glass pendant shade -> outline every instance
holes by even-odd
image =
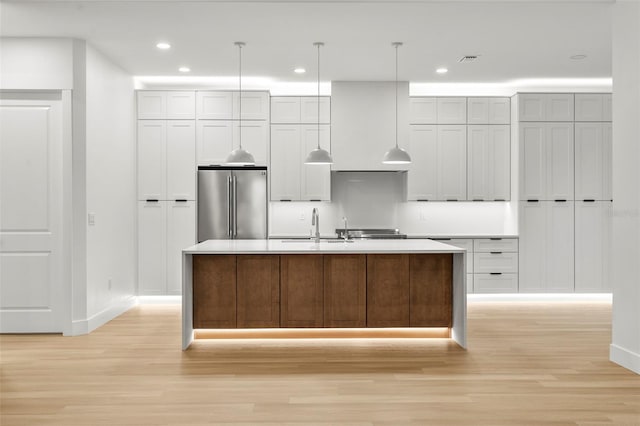
[[[392,148],[384,154],[383,161],[384,164],[411,164],[411,158],[409,154],[404,150],[396,146]]]
[[[321,165],[332,164],[333,162],[332,158],[329,153],[323,149],[318,147],[310,152],[306,158],[304,163],[307,164]]]
[[[232,165],[255,165],[255,160],[252,154],[242,148],[237,148],[230,153],[226,159],[225,163]]]

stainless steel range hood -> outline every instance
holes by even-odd
[[[408,170],[408,165],[382,165],[383,154],[395,144],[396,133],[396,82],[331,82],[331,95],[332,120],[331,129],[331,148],[334,161],[332,171],[377,171]],[[401,147],[408,149],[409,123],[408,117],[409,105],[409,82],[398,82],[398,142]]]

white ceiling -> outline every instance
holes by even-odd
[[[611,76],[611,1],[534,2],[520,1],[485,2],[376,1],[7,1],[0,3],[0,35],[8,36],[76,37],[87,41],[131,74],[139,76],[178,76],[177,67],[187,64],[193,76],[222,77],[237,76],[237,50],[233,41],[245,41],[247,45],[243,51],[243,76],[282,82],[313,82],[316,78],[316,51],[311,43],[322,40],[326,44],[322,51],[322,80],[394,80],[394,54],[391,41],[405,42],[399,53],[399,79],[432,84],[436,82],[499,83],[517,79],[542,78],[606,78]],[[462,55],[481,55],[475,63],[457,63]],[[154,45],[161,40],[171,42],[172,50],[158,51]],[[307,67],[307,74],[300,76],[291,72],[295,66]],[[449,67],[449,74],[437,75],[434,70],[441,66]],[[568,58],[575,54],[587,54],[587,59],[579,61]]]

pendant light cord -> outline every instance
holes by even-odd
[[[241,50],[244,43],[242,42],[235,42],[239,49],[239,149],[242,150],[242,55]]]
[[[317,102],[317,148],[320,149],[320,49],[321,45],[319,42],[317,45],[317,91],[318,95]]]
[[[398,148],[398,51],[399,43],[395,43],[395,57],[396,55],[395,62],[395,124],[396,148]]]

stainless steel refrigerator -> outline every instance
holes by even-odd
[[[210,239],[267,239],[267,168],[257,166],[243,167],[209,166],[199,166],[198,171],[198,210],[197,221],[198,243]]]

